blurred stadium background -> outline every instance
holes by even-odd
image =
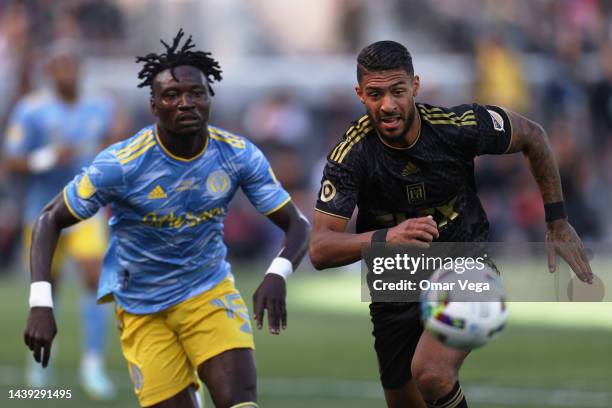
[[[542,123],[547,130],[560,167],[571,222],[585,241],[612,241],[612,221],[608,211],[612,196],[612,1],[600,0],[528,0],[503,2],[492,0],[320,0],[298,1],[266,0],[3,0],[0,6],[0,142],[16,99],[41,85],[44,49],[58,38],[79,38],[85,55],[84,88],[112,95],[121,110],[116,119],[127,136],[153,120],[148,111],[148,90],[137,89],[135,56],[160,49],[159,38],[170,39],[181,26],[192,35],[199,49],[210,50],[222,65],[224,80],[216,86],[212,123],[252,139],[268,154],[276,173],[304,213],[311,218],[325,156],[340,137],[349,122],[363,112],[354,94],[356,54],[363,46],[382,38],[403,42],[413,54],[415,69],[423,81],[419,100],[443,106],[475,101],[503,105]],[[257,334],[261,400],[264,407],[383,407],[366,305],[359,302],[359,277],[348,269],[314,273],[307,260],[289,283],[289,330],[279,337]],[[511,308],[512,322],[499,340],[471,356],[463,372],[466,390],[476,407],[612,407],[612,308],[610,304],[516,304]],[[0,406],[27,406],[38,402],[8,401],[7,390],[21,386],[25,349],[21,340],[27,309],[27,277],[21,254],[22,181],[11,177],[0,165],[0,321],[2,325],[0,356]],[[492,241],[542,241],[544,215],[538,191],[520,154],[506,157],[485,157],[477,159],[479,193],[492,223]],[[227,218],[225,235],[245,299],[249,299],[266,264],[279,247],[280,234],[239,195]],[[69,274],[61,298],[59,350],[57,365],[58,387],[74,389],[74,400],[45,402],[49,406],[82,406],[87,403],[77,386],[78,342],[76,286]],[[116,338],[111,343],[109,364],[122,390],[115,407],[136,405]]]

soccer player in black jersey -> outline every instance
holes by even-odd
[[[446,108],[414,102],[420,87],[419,77],[414,74],[411,55],[403,45],[392,41],[380,41],[367,46],[358,56],[356,93],[368,112],[353,124],[328,156],[315,213],[310,249],[311,262],[318,270],[347,264],[360,260],[362,245],[374,240],[395,244],[427,245],[431,241],[456,242],[488,241],[488,220],[476,193],[473,159],[476,155],[523,153],[542,194],[546,212],[546,236],[549,270],[554,272],[557,252],[567,262],[582,281],[592,283],[593,276],[581,240],[567,220],[557,165],[543,128],[538,124],[504,108],[469,104]],[[382,383],[388,407],[468,407],[458,380],[458,371],[468,353],[444,346],[422,328],[418,303],[371,303],[370,308]],[[356,234],[346,232],[346,227],[356,205],[358,209]]]

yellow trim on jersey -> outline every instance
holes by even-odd
[[[426,116],[430,118],[448,118],[452,120],[457,120],[455,119],[464,120],[474,116],[474,114],[473,110],[469,110],[465,112],[460,116],[457,117],[455,113],[454,112],[442,113],[429,113],[421,109],[421,113]]]
[[[358,136],[362,134],[361,128],[356,128],[334,149],[331,158],[332,160],[337,161],[344,152],[350,143]],[[370,131],[373,127],[369,126],[365,128],[364,132]]]
[[[437,107],[434,107],[428,108],[423,105],[417,104],[417,105],[420,110],[424,110],[428,112],[444,112],[441,108]]]
[[[117,150],[115,153],[118,158],[121,159],[128,156],[133,152],[139,148],[146,144],[152,139],[153,135],[151,129],[130,143],[127,147]]]
[[[207,136],[206,139],[205,144],[203,148],[199,153],[194,156],[190,158],[185,158],[179,157],[173,154],[168,150],[166,148],[163,144],[160,138],[157,129],[157,125],[155,128],[155,137],[160,146],[165,153],[172,158],[178,161],[187,162],[189,162],[195,160],[201,156],[203,155],[207,148],[209,142],[209,138]]]
[[[356,136],[353,139],[348,145],[347,147],[337,160],[338,163],[341,163],[353,146],[366,136],[369,131],[372,130],[372,127],[368,127]]]
[[[466,110],[461,116],[457,116],[455,112],[445,112],[436,107],[429,108],[429,109],[419,104],[419,110],[424,120],[433,125],[453,125],[459,127],[477,125],[476,118],[473,110]]]
[[[454,117],[446,117],[438,119],[429,117],[426,113],[422,112],[422,118],[429,123],[435,125],[451,125],[459,127],[466,126],[477,125],[477,122],[475,120],[475,116],[471,115],[468,115],[461,119]]]
[[[457,127],[468,126],[472,126],[477,125],[477,122],[475,121],[458,122],[449,120],[432,120],[426,117],[423,118],[429,123],[433,125],[452,125]]]
[[[266,216],[267,216],[279,210],[291,201],[291,197],[288,197],[288,198],[276,207],[273,209],[263,214]]]
[[[336,146],[330,155],[330,159],[336,161],[338,156],[342,153],[339,152],[345,148],[347,143],[349,143],[351,138],[355,136],[365,125],[366,128],[369,124],[368,116],[364,115],[357,121],[356,125],[351,126],[345,133],[345,139],[340,143]]]
[[[452,116],[456,115],[456,113],[451,111],[447,112],[443,111],[442,109],[438,107],[434,107],[428,108],[425,106],[421,104],[417,104],[418,108],[422,111],[424,111],[429,114],[435,113],[439,113]],[[473,114],[473,110],[470,109],[463,113],[465,114],[469,112]]]
[[[353,125],[346,131],[344,135],[345,135],[344,139],[335,147],[330,155],[330,158],[334,159],[334,156],[338,153],[338,149],[345,145],[344,144],[347,139],[353,136],[353,134],[357,131],[356,126],[358,126],[359,122],[365,118],[363,117],[361,118],[360,118],[357,124]]]
[[[335,161],[341,163],[344,158],[354,145],[362,139],[369,132],[373,129],[367,116],[367,115],[359,119],[357,126],[354,126],[349,129],[355,129],[350,132],[346,132],[347,137],[334,149],[330,155],[330,160]]]
[[[314,210],[324,214],[329,215],[334,217],[339,218],[346,220],[350,220],[350,217],[347,217],[331,213],[321,210],[317,208],[314,209]]]
[[[416,145],[420,138],[422,131],[422,120],[419,124],[419,128],[417,136],[413,142],[408,146],[404,147],[397,147],[389,145],[380,135],[377,131],[376,133],[377,135],[382,144],[388,147],[389,148],[396,150],[406,150],[410,149]]]
[[[212,139],[220,141],[229,144],[234,147],[242,149],[246,148],[246,143],[240,138],[228,132],[223,131],[215,128],[209,127],[209,135]]]
[[[77,214],[70,205],[67,198],[66,187],[63,190],[63,196],[64,202],[70,213],[77,219],[81,221],[82,221],[86,220],[78,215]]]
[[[139,150],[135,152],[129,156],[119,160],[119,163],[123,165],[143,154],[153,146],[157,144],[158,143],[154,140],[153,140]]]

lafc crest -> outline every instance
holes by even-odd
[[[421,183],[414,184],[406,186],[406,191],[408,203],[412,205],[418,205],[424,203],[426,199],[425,185],[422,181]]]

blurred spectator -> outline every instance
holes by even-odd
[[[572,133],[566,121],[559,120],[554,122],[550,129],[552,145],[559,167],[563,191],[569,218],[572,224],[583,240],[598,240],[602,235],[600,219],[586,200],[588,196],[588,189],[593,175],[590,169],[592,161],[588,156],[588,152],[576,143],[576,135]]]
[[[362,38],[363,36],[362,28],[366,21],[366,9],[364,0],[341,0],[338,7],[341,12],[340,21],[340,33],[344,46],[344,52],[351,54],[356,54],[362,46],[363,42]]]
[[[477,68],[476,87],[476,98],[478,102],[485,104],[494,104],[506,107],[517,112],[526,112],[529,108],[528,103],[529,97],[527,88],[522,71],[520,56],[504,46],[502,42],[494,36],[485,36],[477,42],[475,55]]]
[[[589,89],[590,93],[590,113],[593,129],[593,141],[595,146],[602,147],[612,143],[612,44],[608,41],[600,50],[598,56],[600,63],[601,70],[596,81],[590,85]]]
[[[262,145],[283,146],[294,146],[298,148],[304,144],[311,131],[311,119],[308,109],[288,90],[279,90],[258,100],[248,108],[244,118],[245,128],[249,136],[257,143]]]
[[[118,41],[122,39],[125,33],[124,18],[121,11],[112,1],[98,0],[89,0],[87,1],[80,1],[77,6],[75,11],[81,28],[82,33],[86,39],[100,41]]]
[[[547,122],[551,123],[556,117],[567,117],[576,122],[586,123],[585,108],[588,104],[582,75],[584,71],[581,62],[581,44],[577,32],[565,32],[559,34],[555,39],[554,58],[549,80],[546,85],[543,103],[546,107],[545,113]]]
[[[24,202],[24,250],[28,254],[34,222],[45,205],[53,199],[84,165],[89,163],[97,152],[103,139],[111,136],[113,116],[113,105],[110,99],[83,93],[81,78],[81,61],[78,44],[68,40],[55,43],[49,50],[46,65],[50,86],[27,95],[20,99],[13,112],[4,145],[7,168],[15,175],[24,178],[27,191]],[[69,258],[75,262],[86,289],[81,301],[81,322],[83,330],[83,352],[81,360],[80,379],[87,393],[96,399],[113,399],[115,392],[114,385],[110,381],[104,368],[105,339],[108,309],[96,304],[96,290],[106,244],[105,220],[101,217],[95,217],[67,230],[60,237],[51,272],[54,284],[58,283],[63,260]],[[51,371],[36,364],[30,354],[26,371],[26,384],[33,387],[45,387],[51,384]]]

